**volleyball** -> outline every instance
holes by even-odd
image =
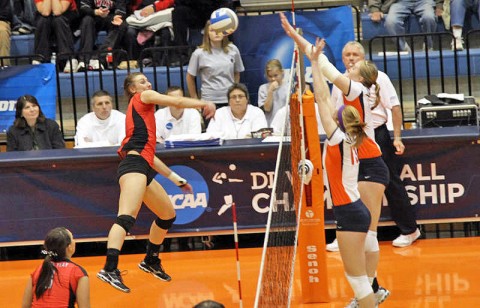
[[[234,33],[237,28],[239,23],[238,18],[235,12],[228,8],[220,8],[212,12],[210,19],[210,27],[215,31],[222,34],[227,35]]]

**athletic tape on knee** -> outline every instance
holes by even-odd
[[[332,83],[341,75],[343,75],[338,70],[333,64],[329,62],[328,58],[322,53],[323,54],[320,54],[318,59],[323,75]]]
[[[354,292],[355,298],[358,300],[360,300],[367,296],[371,293],[373,293],[373,290],[368,280],[368,279],[367,275],[357,276],[350,276],[346,273],[346,277],[350,285]]]
[[[135,218],[129,215],[119,215],[116,219],[116,224],[120,226],[128,233],[133,226],[136,220]]]
[[[164,220],[160,218],[159,217],[155,219],[155,222],[158,227],[165,230],[169,230],[173,224],[176,219],[176,216],[171,219],[165,220]]]
[[[369,230],[366,237],[365,244],[365,252],[375,252],[379,251],[379,245],[377,237],[377,232],[371,231]]]

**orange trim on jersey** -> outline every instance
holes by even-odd
[[[379,147],[375,141],[368,137],[364,139],[362,143],[358,148],[358,155],[360,159],[364,159],[380,157],[382,153]],[[363,99],[363,93],[350,102],[345,96],[343,98],[345,106],[346,105],[352,106],[357,109],[360,115],[362,121],[365,122],[365,107]]]
[[[339,206],[349,204],[353,202],[350,197],[347,193],[343,184],[343,154],[340,148],[343,144],[344,140],[340,144],[332,146],[327,146],[326,152],[325,166],[327,171],[327,175],[330,188],[330,192],[334,206]],[[351,161],[354,161],[355,154],[350,152]]]
[[[365,114],[363,98],[363,94],[361,94],[352,101],[350,101],[344,96],[343,95],[343,100],[345,105],[353,106],[360,114],[360,115],[362,122],[365,122]]]
[[[366,159],[379,157],[383,154],[382,153],[377,143],[369,137],[365,136],[362,143],[358,148],[358,153],[359,159]]]

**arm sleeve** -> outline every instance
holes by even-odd
[[[126,1],[124,0],[119,0],[115,1],[115,13],[113,14],[122,16],[122,18],[125,18],[126,16]]]
[[[10,129],[7,132],[7,151],[16,151],[18,148],[16,139],[13,133],[12,133]]]
[[[76,129],[75,142],[75,146],[85,146],[86,143],[85,138],[86,137],[88,137],[88,133],[87,126],[85,122],[85,118],[83,117],[78,121]]]
[[[267,128],[268,126],[264,112],[259,108],[257,107],[251,106],[255,111],[255,115],[252,122],[252,131],[256,131],[263,128]]]
[[[94,16],[94,11],[95,9],[94,2],[89,0],[82,0],[80,3],[80,7],[79,12],[80,10],[81,15],[87,15]]]
[[[51,134],[50,137],[53,150],[54,149],[61,149],[65,148],[65,144],[64,140],[63,135],[58,124],[54,121],[53,120],[49,120],[51,126],[52,126],[51,130],[49,130]]]
[[[264,104],[267,97],[267,91],[268,84],[263,84],[259,87],[258,94],[258,99],[257,103],[258,107],[262,107]]]
[[[154,10],[155,12],[169,8],[174,6],[174,0],[158,0],[154,2]]]
[[[189,129],[188,133],[191,134],[200,134],[201,132],[201,119],[200,114],[197,110],[193,109],[187,109],[193,112],[191,112],[192,116],[192,120],[189,124]]]
[[[368,5],[370,14],[371,13],[376,12],[381,12],[382,0],[368,0]]]
[[[388,109],[392,109],[395,106],[401,105],[400,104],[395,88],[387,75],[381,72],[380,71],[377,79],[377,83],[378,83],[380,87],[380,91],[381,103],[384,107]]]
[[[335,108],[336,110],[344,104],[343,98],[343,94],[341,90],[338,87],[334,86],[333,85],[331,96],[331,100]]]
[[[348,95],[346,95],[346,99],[350,101],[354,100],[354,99],[363,94],[363,90],[364,86],[361,83],[353,81],[350,81],[350,87]]]
[[[198,73],[199,59],[199,55],[198,50],[200,49],[197,49],[197,50],[193,52],[190,58],[190,59],[187,71],[189,74],[196,77]]]
[[[235,45],[231,44],[231,46],[233,49],[235,53],[234,60],[235,61],[234,66],[234,72],[243,72],[245,69],[240,53],[238,49]]]

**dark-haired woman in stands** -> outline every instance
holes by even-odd
[[[65,148],[64,138],[59,126],[54,120],[46,118],[42,111],[38,101],[33,95],[24,95],[18,98],[16,105],[16,110],[14,124],[7,130],[7,151],[27,151],[31,150],[60,149]]]

